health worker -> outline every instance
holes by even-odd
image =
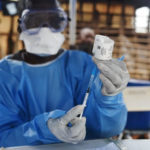
[[[105,61],[93,60],[91,56],[86,53],[79,51],[64,50],[61,47],[65,39],[62,33],[67,25],[68,19],[67,15],[60,6],[57,0],[28,0],[28,5],[24,10],[19,20],[19,26],[20,38],[24,43],[25,49],[11,55],[7,56],[0,61],[0,146],[6,147],[28,145],[35,145],[57,143],[63,142],[76,144],[86,139],[108,138],[120,134],[123,130],[125,126],[127,117],[127,111],[123,100],[122,91],[126,86],[129,79],[129,75],[125,63],[117,59],[114,59]],[[96,74],[91,89],[86,108],[81,119],[78,117],[83,111],[84,107],[82,104],[88,85],[92,71],[95,66],[96,68]]]

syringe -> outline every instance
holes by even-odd
[[[84,98],[82,106],[83,105],[85,108],[86,106],[89,94],[91,89],[92,83],[93,83],[96,72],[96,68],[95,66],[92,72],[88,86],[86,93]],[[80,120],[82,118],[83,112],[80,114]],[[84,111],[84,110],[83,109],[83,111]]]
[[[112,54],[114,43],[114,41],[108,37],[107,36],[97,35],[96,35],[93,48],[93,53],[95,58],[101,60],[108,60],[112,59]],[[88,86],[88,88],[85,95],[83,102],[83,104],[82,104],[84,107],[85,109],[87,102],[88,98],[92,85],[96,72],[96,67],[95,67],[92,72]],[[80,120],[82,118],[83,112],[82,112],[80,116]]]

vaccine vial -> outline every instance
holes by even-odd
[[[96,35],[95,38],[93,49],[92,51],[95,57],[96,58],[100,60],[108,60],[112,59],[112,54],[114,46],[114,41],[108,37],[106,36],[100,35]]]

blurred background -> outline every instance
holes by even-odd
[[[76,9],[74,13],[75,17],[70,19],[75,22],[74,30],[73,34],[74,38],[72,43],[69,35],[72,30],[69,29],[72,28],[68,25],[64,33],[66,37],[66,40],[63,46],[65,49],[69,49],[72,44],[76,45],[79,41],[79,33],[82,28],[87,27],[92,28],[95,32],[95,34],[99,34],[106,35],[115,40],[114,57],[120,57],[125,54],[125,59],[131,78],[143,80],[150,80],[150,0],[91,0],[74,0],[73,4],[71,0],[60,0],[62,6],[69,16],[71,13],[69,8],[72,7]],[[21,41],[19,41],[19,35],[17,31],[17,20],[23,6],[23,2],[18,0],[0,0],[0,58],[2,58],[8,54],[14,53],[24,47]]]

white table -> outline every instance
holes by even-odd
[[[121,150],[122,147],[122,150],[150,150],[150,140],[125,140],[113,141],[106,139],[101,139],[99,140],[91,140],[85,141],[81,143],[76,145],[64,143],[58,144],[43,145],[37,146],[28,146],[16,147],[1,149],[2,150]],[[114,144],[115,143],[117,144]]]

